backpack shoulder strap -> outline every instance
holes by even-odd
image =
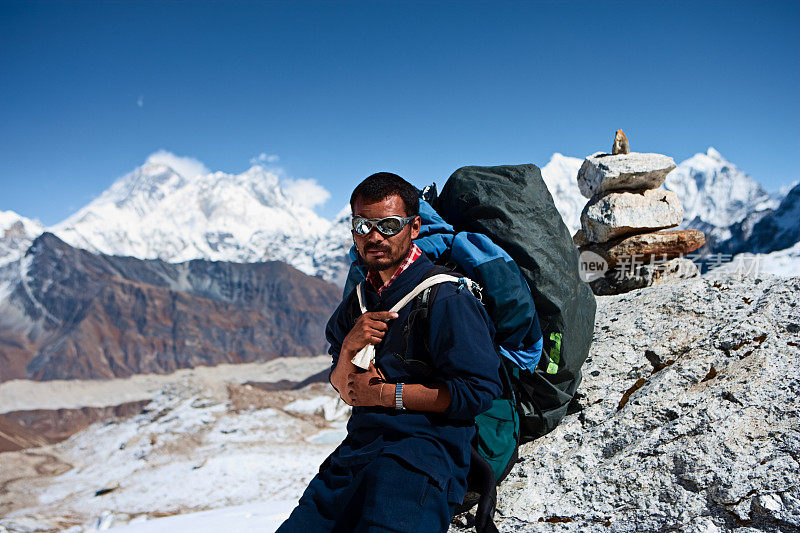
[[[407,294],[390,309],[391,312],[398,312],[413,300],[428,289],[444,283],[451,282],[470,287],[477,285],[466,277],[459,277],[451,273],[435,273],[429,277],[424,278],[418,285]],[[352,360],[353,364],[360,368],[365,369],[369,368],[369,364],[375,360],[375,345],[368,344],[358,352]],[[363,304],[363,299],[362,295],[363,283],[356,288],[359,299],[359,306],[363,312],[367,312]]]
[[[357,296],[357,300],[359,308],[362,314],[366,313],[367,309],[365,303],[364,292],[363,294],[364,288],[364,282],[360,282],[357,286],[355,290]]]
[[[427,334],[430,330],[429,319],[434,300],[442,283],[451,282],[458,284],[460,290],[466,288],[480,299],[480,293],[481,289],[479,285],[455,270],[451,265],[444,265],[434,264],[423,276],[419,287],[425,286],[425,289],[418,293],[413,299],[411,310],[402,330],[402,340],[401,353],[397,354],[404,362],[407,357],[412,335],[421,334],[418,338],[427,351],[430,349],[428,336]],[[435,281],[435,284],[428,285],[429,280]]]

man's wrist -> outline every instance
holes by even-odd
[[[352,364],[352,360],[358,352],[358,350],[353,350],[343,347],[340,352],[339,359],[341,361],[345,361]]]
[[[385,383],[381,392],[380,398],[381,406],[389,408],[395,408],[395,399],[396,385],[389,383]]]

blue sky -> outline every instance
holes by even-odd
[[[373,171],[391,170],[419,185],[445,179],[457,167],[469,164],[546,163],[554,151],[578,157],[610,148],[614,130],[624,128],[634,150],[663,152],[680,161],[711,145],[771,190],[799,179],[800,124],[800,2],[255,2],[22,2],[0,1],[0,210],[10,209],[50,225],[63,219],[159,149],[199,159],[211,170],[242,172],[259,153],[278,155],[278,165],[293,178],[315,180],[332,194],[317,210],[330,217],[344,205],[354,184]]]

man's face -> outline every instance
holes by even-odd
[[[422,219],[418,217],[403,228],[398,234],[388,237],[383,235],[374,227],[367,235],[360,235],[352,231],[355,245],[359,254],[369,269],[373,270],[382,271],[399,266],[408,253],[412,242],[419,234]],[[400,196],[393,195],[376,202],[369,203],[358,197],[354,203],[352,215],[373,219],[378,219],[393,216],[407,216],[405,204]]]

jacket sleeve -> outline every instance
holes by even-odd
[[[500,359],[493,343],[494,327],[479,301],[468,291],[457,292],[451,284],[442,285],[431,307],[430,324],[430,343],[432,359],[450,392],[451,402],[444,414],[451,418],[468,420],[488,409],[494,399],[500,395],[502,388],[499,376]]]
[[[347,309],[349,304],[349,297],[343,300],[334,312],[327,323],[325,332],[327,342],[330,344],[328,352],[332,358],[332,363],[328,377],[330,381],[330,376],[338,361],[344,339],[349,332],[348,317]]]

